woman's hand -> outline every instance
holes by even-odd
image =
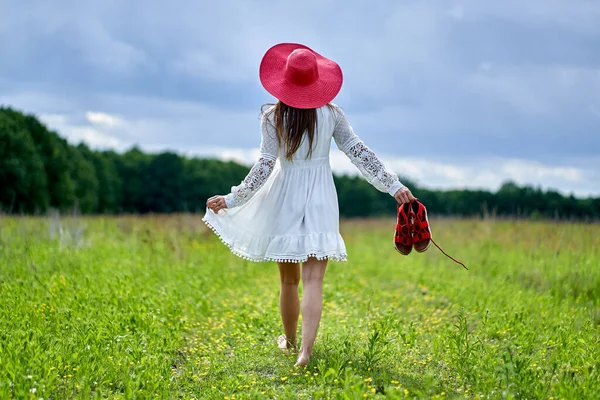
[[[408,203],[414,201],[415,199],[411,192],[407,187],[404,187],[400,189],[394,194],[394,197],[397,201],[399,204]]]
[[[213,212],[217,213],[222,209],[226,209],[227,205],[225,201],[225,196],[218,195],[212,197],[207,200],[207,207],[211,209]]]

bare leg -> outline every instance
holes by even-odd
[[[300,279],[300,263],[278,263],[280,274],[281,287],[280,294],[280,311],[285,334],[278,338],[278,346],[282,349],[296,348],[296,335],[299,313],[299,303],[298,286]]]
[[[302,302],[302,342],[301,349],[296,366],[303,366],[307,365],[312,353],[314,341],[315,341],[321,317],[322,309],[322,284],[327,264],[327,260],[318,260],[315,258],[310,258],[302,265],[302,276],[304,291]]]

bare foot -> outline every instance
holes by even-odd
[[[283,352],[287,354],[290,350],[294,348],[291,343],[289,343],[285,335],[280,335],[277,340],[279,349],[283,351]]]
[[[297,367],[304,367],[308,364],[310,357],[309,355],[302,351],[300,354],[296,363],[294,366]]]

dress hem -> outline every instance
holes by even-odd
[[[334,251],[314,253],[310,253],[303,256],[291,256],[287,255],[283,257],[271,257],[266,255],[261,258],[253,257],[243,253],[235,248],[233,246],[221,233],[216,226],[215,226],[204,216],[202,220],[219,238],[230,250],[235,255],[243,259],[253,262],[282,262],[295,263],[306,262],[309,258],[313,257],[319,260],[327,259],[332,261],[341,262],[347,262],[347,254],[340,254]]]

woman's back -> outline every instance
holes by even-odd
[[[317,118],[314,141],[311,153],[309,155],[309,142],[307,132],[304,132],[303,140],[297,151],[293,154],[291,162],[298,161],[311,160],[328,159],[331,145],[331,141],[335,125],[335,119],[333,113],[332,107],[324,106],[317,109],[316,108]],[[284,150],[280,147],[280,159],[283,165],[287,161],[285,157]]]
[[[278,145],[278,157],[283,168],[290,167],[295,163],[297,165],[301,164],[306,165],[306,161],[314,160],[316,162],[328,161],[331,147],[331,141],[336,131],[337,123],[343,113],[336,105],[330,104],[316,109],[317,119],[316,123],[315,136],[312,145],[312,152],[310,151],[310,145],[307,132],[303,133],[302,141],[297,151],[292,156],[290,161],[285,156],[285,150],[284,146]],[[271,137],[276,138],[276,133],[273,121],[273,114],[270,108],[266,113],[268,121],[267,131]]]

